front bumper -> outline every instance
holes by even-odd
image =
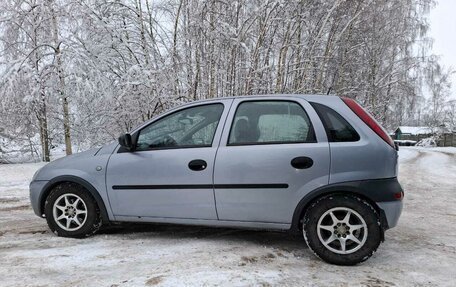
[[[29,187],[30,191],[30,198],[31,204],[35,214],[38,216],[42,217],[43,216],[42,211],[41,201],[42,195],[44,188],[49,181],[35,180],[31,182]]]

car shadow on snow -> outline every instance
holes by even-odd
[[[247,242],[271,248],[275,248],[299,255],[308,248],[301,234],[287,231],[280,232],[276,231],[225,228],[168,224],[157,224],[123,223],[104,227],[96,234],[103,235],[118,235],[122,236],[148,238],[152,237],[154,238],[167,240],[186,239],[192,239],[196,240],[201,239],[210,240],[215,242],[218,241]]]

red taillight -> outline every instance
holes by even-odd
[[[394,194],[395,199],[400,200],[402,200],[404,197],[404,192],[402,191],[400,192],[398,192]]]
[[[341,97],[342,101],[368,126],[380,137],[388,144],[392,147],[395,148],[394,142],[392,139],[376,120],[367,112],[354,100],[349,98]]]

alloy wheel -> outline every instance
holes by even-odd
[[[87,219],[87,207],[84,201],[78,195],[70,193],[62,194],[54,203],[53,208],[53,216],[55,221],[59,227],[66,231],[75,231],[79,229],[83,226]]]
[[[330,251],[340,254],[349,254],[357,251],[364,245],[367,239],[368,233],[367,225],[361,215],[352,209],[345,207],[335,207],[325,212],[320,218],[317,225],[317,231],[320,242]]]

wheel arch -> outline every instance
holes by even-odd
[[[43,189],[43,191],[40,196],[39,202],[39,206],[40,214],[44,214],[44,208],[46,199],[52,190],[57,186],[61,184],[68,183],[73,183],[83,187],[94,199],[100,210],[100,214],[102,218],[103,222],[109,222],[109,218],[107,212],[106,206],[99,193],[89,182],[79,177],[70,175],[59,176],[54,178],[47,183]]]
[[[304,215],[308,208],[315,202],[321,198],[326,196],[335,195],[350,195],[355,196],[369,203],[378,213],[382,231],[382,242],[384,238],[383,234],[386,229],[388,229],[388,224],[386,218],[385,212],[377,205],[376,201],[363,190],[364,189],[359,186],[362,185],[358,182],[345,182],[347,183],[334,184],[327,186],[319,188],[311,192],[302,198],[296,207],[293,215],[291,229],[292,231],[299,232],[302,230],[302,226],[301,222]]]

